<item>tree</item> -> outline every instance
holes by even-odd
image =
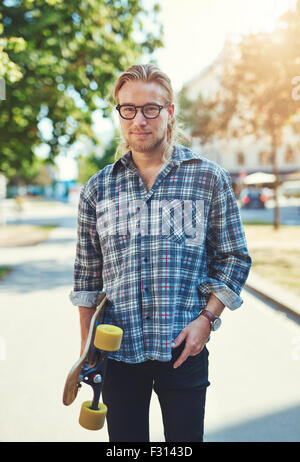
[[[118,74],[145,54],[150,53],[157,47],[162,45],[161,38],[162,30],[156,22],[156,17],[159,7],[155,4],[152,11],[147,12],[139,0],[69,0],[65,3],[61,0],[12,0],[1,2],[0,9],[2,23],[0,30],[0,54],[7,57],[6,70],[1,74],[7,78],[6,101],[0,101],[0,170],[11,178],[27,162],[32,162],[36,147],[43,143],[48,145],[48,159],[52,162],[62,147],[68,148],[83,134],[98,143],[92,128],[92,112],[100,108],[108,117],[110,109],[109,101],[105,100]],[[145,30],[143,22],[148,15],[157,27],[155,32]],[[15,73],[16,78],[8,78],[9,73]],[[48,130],[41,129],[44,124]]]
[[[211,140],[215,136],[215,132],[213,122],[213,111],[215,107],[215,101],[206,101],[200,93],[194,101],[187,96],[187,87],[184,85],[178,95],[178,102],[179,110],[178,119],[189,132],[191,137],[196,137],[201,139],[202,144],[204,144]]]
[[[284,126],[292,123],[293,119],[299,112],[299,105],[292,97],[292,88],[291,84],[296,71],[296,63],[299,58],[300,36],[300,1],[297,10],[298,22],[294,22],[294,15],[284,17],[289,21],[282,20],[283,26],[279,25],[274,33],[263,33],[247,37],[239,44],[240,58],[234,69],[225,72],[223,85],[228,96],[224,103],[223,115],[227,112],[229,107],[235,108],[241,123],[239,130],[246,134],[253,134],[257,137],[267,136],[270,141],[270,154],[273,173],[275,177],[274,191],[275,205],[274,225],[275,229],[279,229],[279,215],[278,192],[279,181],[278,162],[278,149],[282,144]]]
[[[200,122],[194,132],[213,134],[217,137],[239,137],[252,134],[258,138],[263,137],[268,137],[270,141],[270,156],[272,160],[272,166],[276,179],[274,186],[275,207],[274,220],[274,228],[279,229],[279,216],[278,193],[279,180],[277,160],[278,147],[282,144],[283,130],[286,125],[293,125],[294,120],[300,112],[299,102],[292,95],[293,88],[292,83],[299,72],[300,26],[300,0],[298,0],[295,12],[289,12],[281,17],[275,30],[271,33],[264,33],[252,34],[243,38],[235,47],[235,56],[224,63],[224,70],[220,89],[214,101],[206,101],[204,107],[209,108],[210,113],[205,124]],[[195,112],[197,103],[193,103],[190,110]]]
[[[36,185],[43,185],[52,183],[48,181],[50,177],[49,172],[53,167],[48,165],[44,160],[36,157],[35,157],[30,161],[25,159],[22,165],[18,170],[18,171],[9,182],[10,186],[23,186],[31,184]],[[47,181],[45,182],[46,177]]]
[[[78,161],[78,182],[83,184],[87,182],[95,173],[102,169],[107,165],[113,163],[115,160],[115,155],[118,144],[118,134],[116,130],[115,133],[108,144],[106,144],[103,152],[101,156],[97,156],[94,152],[92,152],[85,156],[79,156]]]
[[[4,26],[1,22],[0,25],[0,78],[4,79],[8,82],[13,83],[21,79],[22,75],[21,71],[19,67],[16,63],[12,62],[7,52],[3,51],[6,49],[8,51],[12,51],[16,54],[24,50],[25,44],[24,40],[21,38],[12,37],[8,38],[3,38]],[[0,21],[3,17],[0,12]]]

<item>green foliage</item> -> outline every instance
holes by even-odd
[[[12,270],[12,268],[7,266],[0,266],[0,280],[10,273]]]
[[[178,95],[178,100],[179,110],[178,119],[190,133],[192,137],[199,137],[203,143],[207,142],[211,137],[215,135],[214,128],[212,123],[213,119],[212,110],[215,104],[210,102],[205,102],[201,94],[200,93],[194,102],[187,96],[187,89],[184,85]]]
[[[31,184],[42,185],[51,184],[52,180],[49,170],[52,166],[51,166],[46,162],[42,159],[34,157],[30,160],[25,158],[22,163],[16,174],[10,179],[9,185],[22,185]]]
[[[103,154],[101,157],[96,156],[93,152],[86,156],[79,156],[78,163],[78,176],[77,181],[82,184],[84,184],[96,173],[107,165],[113,163],[115,160],[115,155],[118,144],[118,136],[116,132],[115,135],[111,140],[105,147]]]
[[[193,103],[192,100],[189,99],[187,95],[187,87],[185,86],[184,85],[177,95],[178,110],[177,119],[185,128],[189,129],[191,128],[192,118],[192,111],[190,110]]]
[[[21,167],[33,161],[35,148],[45,141],[49,147],[49,159],[53,160],[63,147],[65,149],[72,145],[81,135],[85,135],[96,143],[97,139],[92,129],[92,112],[100,107],[108,117],[111,109],[105,99],[110,92],[118,74],[130,65],[138,61],[141,56],[148,54],[161,45],[161,29],[156,33],[144,30],[144,20],[148,15],[155,25],[158,7],[154,6],[153,11],[145,11],[140,0],[69,0],[65,2],[61,0],[13,0],[0,2],[0,75],[6,79],[6,101],[0,101],[0,170],[9,178],[14,176]],[[48,132],[43,131],[39,122],[48,120]]]

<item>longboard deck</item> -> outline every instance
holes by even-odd
[[[93,341],[97,325],[101,322],[103,311],[104,313],[104,307],[107,297],[105,293],[103,293],[98,306],[91,321],[88,335],[85,347],[83,353],[73,366],[70,371],[67,377],[65,384],[63,395],[63,404],[68,406],[68,405],[72,404],[76,397],[79,389],[79,382],[78,380],[84,364],[86,360],[92,362]]]

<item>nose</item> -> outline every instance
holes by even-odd
[[[138,107],[137,112],[137,113],[134,120],[135,120],[136,123],[143,125],[147,124],[147,120],[144,116],[140,107],[139,109]]]

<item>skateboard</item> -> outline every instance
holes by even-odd
[[[78,361],[74,364],[67,377],[64,388],[63,397],[63,404],[67,406],[73,403],[83,383],[90,385],[93,390],[93,401],[85,401],[82,405],[79,420],[80,425],[89,430],[100,430],[104,425],[107,412],[107,406],[99,401],[101,393],[106,369],[107,359],[109,352],[116,351],[120,348],[123,333],[122,329],[116,326],[102,323],[107,296],[103,292],[98,306],[91,321],[88,335],[85,347]]]

